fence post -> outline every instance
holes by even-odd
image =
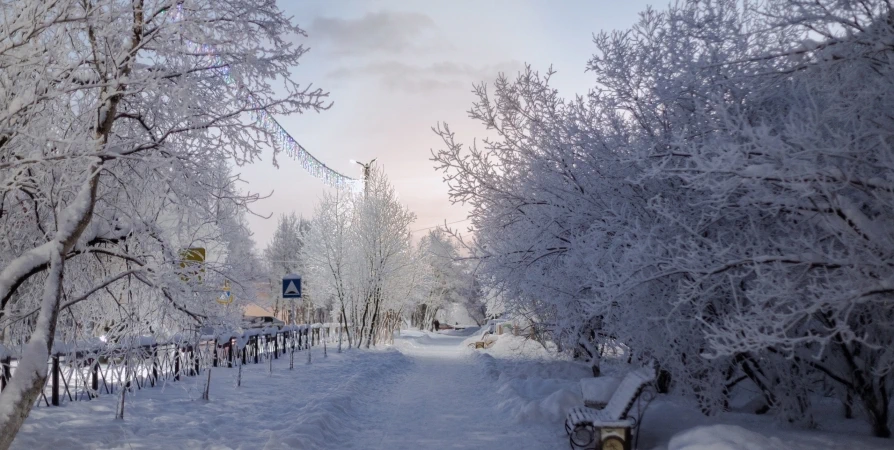
[[[175,349],[174,373],[173,381],[180,381],[180,373],[181,359],[180,354],[182,350],[180,349],[178,344],[178,348]]]
[[[53,406],[59,406],[59,375],[60,371],[59,362],[59,356],[52,356],[52,389],[51,402]]]
[[[253,336],[253,343],[255,352],[254,357],[254,363],[257,364],[259,363],[259,337],[260,336],[257,335]]]
[[[0,365],[2,365],[0,372],[0,390],[5,389],[11,375],[11,356],[7,356],[0,361]]]
[[[274,348],[274,359],[278,359],[279,353],[279,336],[278,332],[273,334]]]
[[[98,358],[94,358],[93,361],[91,371],[91,387],[92,391],[91,394],[91,398],[95,398],[98,397],[99,378],[98,376],[99,366],[99,362]]]
[[[152,365],[152,369],[151,386],[154,387],[158,378],[158,353],[157,344],[152,347],[153,362]]]
[[[234,341],[232,338],[228,341],[227,346],[227,365],[228,369],[233,367],[234,355],[234,351],[233,347],[234,343]]]
[[[126,390],[130,390],[131,386],[131,380],[129,368],[129,356],[130,356],[129,352],[125,354],[124,367],[124,381],[122,389]]]
[[[215,338],[213,344],[213,352],[212,367],[218,367],[218,351],[220,347],[220,345],[217,339],[218,338]]]

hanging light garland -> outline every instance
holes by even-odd
[[[298,161],[309,174],[321,180],[326,184],[338,188],[357,188],[361,181],[344,175],[328,167],[310,153],[290,135],[278,121],[263,108],[260,104],[250,93],[245,93],[246,97],[256,108],[252,113],[253,118],[259,127],[263,128],[269,135],[273,137],[274,145],[279,145],[289,157]],[[203,54],[212,59],[214,66],[220,66],[216,70],[227,84],[233,84],[237,82],[230,72],[229,66],[212,46],[203,44],[198,44],[187,41],[195,53]],[[179,4],[174,18],[175,22],[182,13],[182,4]],[[239,89],[245,91],[245,87],[239,82]]]

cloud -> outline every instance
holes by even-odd
[[[501,72],[512,74],[522,70],[524,66],[521,62],[512,60],[490,65],[478,66],[468,64],[445,61],[432,64],[426,66],[409,64],[397,61],[375,62],[353,67],[344,66],[327,73],[327,78],[335,80],[365,78],[378,80],[380,84],[389,89],[414,93],[419,92],[429,92],[446,89],[468,88],[474,83],[493,80]]]
[[[424,14],[387,11],[368,13],[357,19],[348,19],[328,17],[315,18],[308,31],[311,39],[322,41],[331,47],[331,51],[337,55],[363,55],[373,52],[399,54],[430,50],[447,46],[432,34],[437,28],[432,18]]]

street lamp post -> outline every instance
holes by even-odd
[[[374,158],[365,164],[358,161],[352,160],[351,161],[363,167],[363,171],[364,193],[366,199],[368,196],[368,181],[372,164],[376,161],[377,158]]]

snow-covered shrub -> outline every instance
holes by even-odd
[[[716,1],[676,2],[663,12],[647,8],[633,29],[595,35],[596,52],[587,65],[596,83],[587,96],[565,101],[549,84],[550,75],[529,68],[513,79],[501,74],[492,91],[482,85],[470,114],[498,136],[465,148],[445,124],[437,129],[446,146],[432,157],[450,184],[452,200],[472,205],[473,246],[486,288],[500,291],[513,311],[522,311],[552,325],[565,349],[596,360],[603,345],[623,345],[631,359],[653,360],[670,373],[678,391],[695,396],[708,414],[726,406],[729,389],[745,377],[758,386],[768,407],[784,419],[809,419],[810,396],[829,393],[821,386],[830,381],[844,404],[860,408],[878,436],[890,436],[888,412],[894,386],[894,311],[890,307],[894,283],[894,134],[894,12],[885,1],[779,0],[764,2]]]

